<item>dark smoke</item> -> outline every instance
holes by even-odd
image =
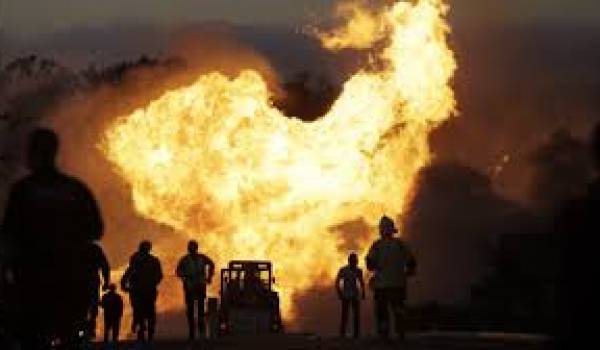
[[[518,204],[502,198],[494,192],[489,178],[473,169],[456,163],[443,163],[432,165],[421,172],[417,184],[418,189],[411,203],[404,221],[404,235],[414,250],[418,263],[418,274],[413,281],[410,296],[413,301],[435,301],[446,304],[463,303],[468,302],[470,289],[480,278],[490,264],[497,239],[503,234],[539,231],[536,217]]]
[[[591,147],[584,142],[575,138],[566,130],[560,130],[551,135],[548,141],[533,152],[531,159],[534,171],[532,173],[531,200],[540,208],[554,210],[566,200],[583,196],[594,176]]]

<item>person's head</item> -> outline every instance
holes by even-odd
[[[152,244],[150,241],[146,240],[145,240],[141,242],[139,246],[139,252],[143,254],[149,254],[152,248]]]
[[[188,245],[187,250],[188,248],[188,253],[193,254],[197,254],[199,246],[197,241],[195,240],[190,240],[188,243]]]
[[[348,264],[353,267],[359,266],[358,265],[358,258],[356,253],[351,253],[348,257]]]
[[[50,129],[44,128],[38,128],[30,134],[27,152],[27,166],[33,171],[49,168],[54,168],[59,146],[59,140],[57,134]]]
[[[380,220],[379,225],[379,231],[381,236],[384,237],[390,237],[394,235],[394,234],[398,232],[397,228],[396,228],[393,220],[387,216],[383,216]]]
[[[112,284],[109,284],[108,289],[109,292],[115,293],[117,289],[117,287],[114,283],[110,283]]]

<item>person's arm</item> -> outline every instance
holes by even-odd
[[[185,275],[184,270],[184,261],[185,257],[184,257],[180,259],[177,265],[175,273],[177,277],[181,278],[179,279],[184,279]]]
[[[213,261],[209,257],[205,256],[208,267],[208,284],[210,284],[211,283],[214,276],[215,269],[215,265]]]
[[[10,259],[14,258],[16,240],[19,238],[21,221],[26,216],[22,208],[22,195],[18,185],[16,185],[11,188],[7,201],[3,221],[0,227],[0,241],[3,255],[10,260]]]
[[[365,293],[366,295],[365,289],[365,285],[363,277],[362,269],[358,269],[358,278],[360,286],[361,292],[361,296],[364,301],[365,298]]]
[[[335,286],[336,292],[339,298],[342,299],[343,295],[343,292],[340,283],[342,279],[342,276],[343,268],[339,270],[335,280]]]
[[[123,314],[123,301],[121,297],[119,295],[116,300],[117,300],[117,312],[116,314],[121,318]]]
[[[369,271],[375,271],[377,268],[377,247],[376,243],[372,243],[374,244],[371,246],[365,259],[366,261],[366,266]]]
[[[120,281],[121,289],[127,292],[131,291],[130,290],[130,286],[131,266],[130,264],[126,269]]]
[[[111,281],[110,270],[110,266],[108,261],[103,251],[99,246],[98,249],[99,257],[99,261],[102,277],[104,282],[103,287],[104,290],[107,290],[109,285]]]
[[[157,271],[157,280],[156,285],[157,285],[161,282],[163,278],[163,274],[161,265],[159,260],[157,259],[159,258],[154,258],[156,259]]]
[[[8,284],[12,284],[16,283],[16,278],[15,265],[18,258],[18,240],[23,238],[20,233],[23,218],[26,217],[23,207],[23,195],[18,184],[11,188],[6,205],[3,222],[0,227],[0,259],[4,260],[6,265],[2,271],[3,275],[2,277]]]
[[[84,184],[78,181],[77,181],[79,196],[81,200],[81,218],[83,227],[82,228],[88,239],[95,240],[99,240],[103,235],[104,225],[98,204],[89,188]]]

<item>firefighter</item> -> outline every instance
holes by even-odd
[[[189,339],[194,341],[196,326],[194,320],[194,310],[197,306],[198,320],[197,328],[201,336],[205,333],[205,304],[207,284],[211,283],[215,269],[214,262],[207,256],[198,252],[198,243],[194,240],[190,240],[188,244],[188,253],[180,259],[176,269],[176,274],[182,281],[184,291],[186,308],[186,313],[189,331]]]
[[[156,302],[158,294],[157,288],[163,278],[162,269],[159,259],[151,254],[152,245],[150,241],[142,241],[137,252],[130,258],[130,264],[123,277],[122,284],[126,286],[130,294],[135,321],[133,326],[137,328],[138,341],[143,341],[147,340],[152,341],[155,333],[156,313]]]
[[[383,338],[389,338],[390,319],[389,315],[390,307],[394,316],[397,335],[402,339],[404,338],[404,305],[406,297],[406,283],[407,277],[414,275],[416,268],[416,261],[409,247],[399,238],[392,236],[399,231],[395,227],[393,220],[386,216],[382,216],[379,225],[380,238],[372,244],[366,258],[367,268],[375,274],[370,282],[373,289],[377,329],[379,334]]]
[[[348,258],[348,264],[340,269],[335,280],[335,287],[341,302],[341,313],[340,336],[344,337],[346,334],[346,329],[348,318],[348,314],[349,308],[352,308],[353,320],[353,336],[357,339],[360,335],[360,299],[365,300],[365,287],[362,270],[358,266],[358,258],[355,253],[351,253]]]
[[[104,294],[100,302],[100,306],[103,308],[104,318],[104,342],[108,344],[111,337],[113,342],[116,345],[119,339],[120,322],[123,314],[123,302],[122,297],[118,294],[115,283],[108,286],[108,292]]]

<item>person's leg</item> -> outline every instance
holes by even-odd
[[[404,308],[406,295],[405,288],[395,288],[390,291],[390,301],[392,309],[393,315],[394,313],[395,329],[397,334],[400,339],[404,339],[405,333]]]
[[[118,319],[114,321],[113,328],[112,338],[115,345],[118,344],[119,340],[120,328],[120,320]]]
[[[155,330],[156,322],[156,300],[157,298],[155,294],[151,299],[149,305],[148,304],[149,309],[148,316],[148,340],[151,341],[154,339]]]
[[[184,291],[185,295],[186,315],[188,326],[188,336],[189,340],[191,340],[195,339],[195,334],[194,311],[194,300],[190,291],[186,290]]]
[[[376,317],[377,329],[379,336],[386,338],[389,336],[389,315],[388,306],[387,289],[375,289],[374,292],[375,315]]]
[[[143,310],[139,310],[138,316],[137,331],[137,337],[138,341],[145,341],[146,337],[146,322],[147,320],[145,315],[141,311]]]
[[[206,334],[205,313],[205,296],[201,294],[197,301],[198,305],[197,304],[198,312],[198,330],[200,335],[205,336]]]
[[[131,333],[135,335],[138,330],[139,324],[139,306],[137,301],[134,295],[130,293],[130,297],[129,298],[132,311]]]
[[[109,335],[111,328],[112,324],[111,324],[110,320],[105,317],[104,320],[104,338],[103,336],[104,343],[108,343],[109,339]]]
[[[353,323],[354,328],[353,329],[353,334],[355,338],[359,338],[360,336],[360,302],[358,298],[354,298],[351,302],[353,317],[354,322]]]
[[[148,313],[149,315],[148,307],[146,299],[142,296],[136,296],[137,313],[138,321],[137,327],[138,339],[140,341],[146,341],[146,331],[148,327]]]
[[[340,336],[345,338],[346,334],[346,330],[348,314],[349,302],[350,301],[344,298],[341,301],[341,309],[340,330]]]

